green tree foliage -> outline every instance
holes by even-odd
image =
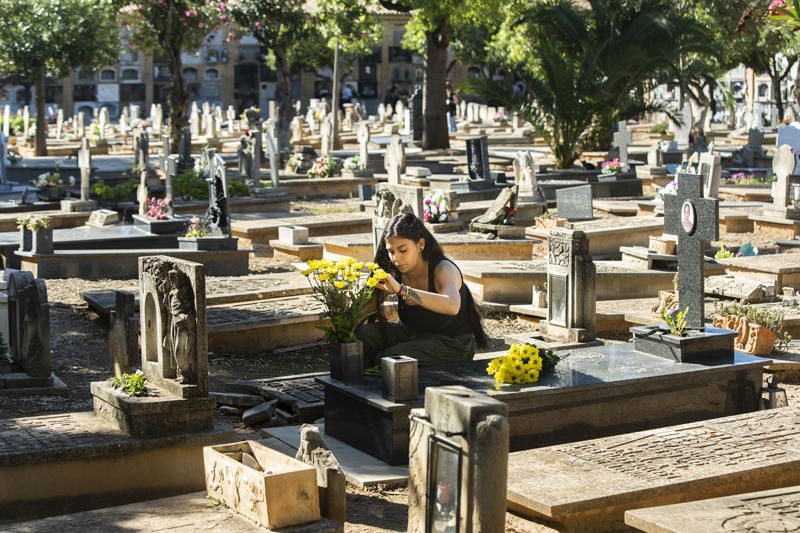
[[[516,94],[507,82],[476,80],[466,83],[465,90],[500,102],[508,109],[517,111],[534,124],[550,146],[559,168],[570,168],[577,157],[581,137],[594,120],[608,128],[612,122],[662,108],[658,103],[646,102],[642,88],[646,82],[664,80],[669,65],[679,61],[680,55],[707,49],[706,30],[697,23],[676,11],[668,0],[588,0],[586,7],[567,0],[555,0],[535,3],[513,2],[507,6],[504,20],[491,45],[496,58],[523,81],[527,89],[526,94]]]
[[[501,3],[496,0],[378,0],[387,9],[412,14],[406,32],[411,34],[405,39],[405,46],[418,52],[425,60],[425,69],[423,99],[423,120],[424,128],[422,146],[426,149],[449,148],[449,136],[446,119],[446,110],[445,106],[448,50],[454,34],[454,28],[465,28],[477,25],[496,16]]]
[[[89,71],[116,61],[119,54],[119,29],[109,0],[0,0],[0,72],[11,72],[20,80],[29,80],[36,85],[36,155],[46,155],[45,76],[62,77],[78,66]]]
[[[171,153],[177,153],[181,130],[188,124],[189,95],[183,75],[181,52],[198,48],[204,39],[220,22],[220,14],[216,3],[210,0],[112,0],[123,16],[132,33],[132,43],[145,51],[157,53],[165,58],[170,70],[170,81],[168,97]]]

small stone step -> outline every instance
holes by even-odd
[[[260,404],[264,402],[264,398],[261,396],[237,393],[217,392],[210,392],[209,396],[216,399],[218,405],[224,405],[236,407],[252,407]]]
[[[245,411],[242,417],[243,424],[248,427],[269,421],[274,415],[276,411],[278,402],[276,399],[250,408]]]

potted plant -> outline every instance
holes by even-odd
[[[19,251],[23,252],[31,250],[32,244],[32,233],[28,226],[32,215],[22,215],[17,218],[16,223],[20,233],[19,242]]]
[[[345,159],[342,165],[342,173],[343,177],[348,177],[350,178],[367,176],[369,174],[366,170],[365,162],[362,162],[360,156],[353,156]]]
[[[633,333],[635,350],[644,353],[679,362],[704,362],[710,360],[729,358],[733,356],[735,332],[713,327],[701,329],[687,329],[686,316],[688,312],[688,307],[682,310],[676,309],[671,311],[665,310],[662,315],[663,323],[655,326],[637,326],[629,329]]]
[[[615,157],[614,159],[601,162],[601,175],[608,175],[615,174],[621,171],[622,165],[620,159]]]
[[[330,326],[322,327],[326,339],[330,344],[331,377],[342,381],[358,382],[362,379],[364,363],[363,358],[363,345],[355,336],[356,329],[369,314],[366,307],[378,282],[386,278],[387,274],[374,263],[357,262],[352,257],[334,262],[329,260],[312,260],[307,262],[308,268],[301,273],[309,280],[315,298],[321,302],[325,309],[321,316],[330,318]]]
[[[53,230],[49,227],[50,217],[46,216],[31,216],[27,223],[27,227],[30,231],[32,236],[31,252],[35,254],[49,254],[53,253]]]
[[[220,234],[214,235],[210,227],[210,223],[207,217],[202,218],[192,217],[186,232],[183,237],[178,238],[179,249],[188,250],[219,251],[217,250],[237,250],[238,238],[232,238],[224,236]]]
[[[170,215],[172,207],[170,199],[166,198],[148,198],[146,202],[146,210],[144,215],[133,214],[134,225],[143,226],[148,232],[159,235],[170,234],[178,234],[184,232],[188,224],[188,219],[175,217]]]
[[[760,309],[747,305],[733,303],[717,305],[713,319],[713,326],[734,331],[737,335],[734,344],[737,350],[756,355],[770,355],[774,349],[782,349],[791,341],[791,337],[784,329],[783,325],[784,317],[783,313],[766,309]]]
[[[60,164],[57,163],[53,171],[39,175],[33,183],[38,189],[38,195],[41,200],[49,202],[60,201],[63,196],[63,187],[64,183],[60,171]]]
[[[337,167],[337,160],[334,158],[326,156],[321,156],[316,159],[307,173],[307,178],[326,178],[331,177],[335,174]]]

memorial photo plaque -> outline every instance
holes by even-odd
[[[432,433],[429,437],[428,454],[428,469],[426,515],[426,533],[457,533],[459,529],[459,509],[462,461],[461,447]]]
[[[692,202],[688,200],[683,203],[682,207],[681,216],[681,220],[682,226],[684,230],[688,235],[692,235],[695,229],[696,225],[696,212]]]
[[[558,276],[550,275],[548,282],[548,290],[551,291],[551,297],[549,315],[548,321],[553,324],[566,327],[567,293],[567,278],[563,276]]]

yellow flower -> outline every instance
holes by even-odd
[[[320,265],[320,260],[309,260],[307,263],[308,268],[314,270],[316,270]]]
[[[336,266],[330,266],[327,268],[327,272],[332,275],[336,275],[338,272],[338,270]]]
[[[343,281],[338,281],[334,283],[334,286],[338,289],[343,289],[346,285],[347,284]]]
[[[522,355],[525,357],[531,357],[535,355],[538,355],[538,350],[536,347],[529,344],[525,344],[522,348]]]
[[[352,264],[352,269],[355,271],[359,271],[363,269],[364,267],[364,262],[356,262]]]
[[[376,269],[373,274],[378,280],[382,280],[387,279],[388,275],[384,270],[380,269]]]
[[[329,278],[329,274],[328,273],[324,273],[317,276],[318,281],[324,282],[325,281]]]
[[[353,265],[356,261],[353,257],[347,257],[345,260],[346,264],[349,265]]]
[[[368,287],[373,288],[377,286],[378,282],[377,278],[371,277],[367,280],[366,284]]]
[[[366,264],[367,268],[371,271],[374,271],[379,268],[378,264],[374,262],[369,262]]]
[[[306,269],[301,272],[303,276],[304,276],[308,277],[314,270],[311,268],[307,268],[309,269]]]

